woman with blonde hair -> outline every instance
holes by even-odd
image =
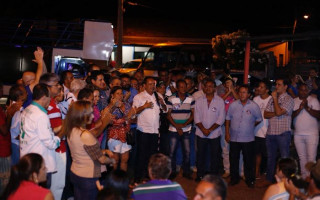
[[[88,130],[86,129],[86,125],[91,123],[93,116],[93,109],[91,103],[87,101],[77,101],[72,103],[69,109],[65,120],[62,128],[62,132],[67,135],[68,144],[71,152],[72,161],[70,179],[74,186],[74,194],[75,200],[80,200],[95,199],[98,192],[96,185],[96,182],[101,175],[101,165],[106,164],[110,164],[114,163],[114,160],[106,155],[112,156],[111,152],[107,150],[101,150],[99,143],[95,136]]]

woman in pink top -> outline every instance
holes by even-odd
[[[38,185],[41,182],[46,182],[46,169],[44,161],[41,155],[34,153],[29,153],[24,156],[19,160],[18,164],[12,167],[11,172],[10,179],[8,184],[3,194],[0,199],[17,200],[53,200],[54,198],[50,190],[43,188]]]
[[[227,78],[224,82],[225,93],[221,95],[220,95],[225,102],[225,108],[227,113],[230,104],[234,101],[240,97],[238,95],[236,89],[234,86],[234,82],[231,78]]]

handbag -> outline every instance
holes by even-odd
[[[132,132],[131,128],[126,134],[126,140],[127,144],[132,146],[135,145],[135,135],[133,130]]]

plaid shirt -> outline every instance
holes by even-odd
[[[294,105],[294,101],[293,101],[292,97],[285,92],[286,93],[282,94],[278,97],[278,101],[279,105],[281,108],[286,110],[286,113],[280,116],[275,116],[269,119],[269,123],[267,133],[269,135],[279,135],[287,131],[291,131],[291,117]],[[266,107],[265,111],[270,112],[275,112],[273,98],[271,98]]]

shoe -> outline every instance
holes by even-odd
[[[195,180],[196,182],[200,182],[203,178],[204,177],[201,177],[197,176]]]
[[[190,173],[183,173],[183,177],[190,180],[192,179],[192,177]]]
[[[254,188],[254,184],[255,185],[253,181],[251,182],[247,182],[246,180],[246,185],[250,188]]]
[[[228,178],[230,175],[230,173],[227,173],[227,172],[223,174],[222,177],[223,178]]]
[[[239,178],[238,180],[231,180],[229,183],[230,186],[232,186],[236,185],[240,182]]]
[[[193,172],[197,172],[197,168],[195,166],[191,166],[193,167],[190,167],[190,170]]]

